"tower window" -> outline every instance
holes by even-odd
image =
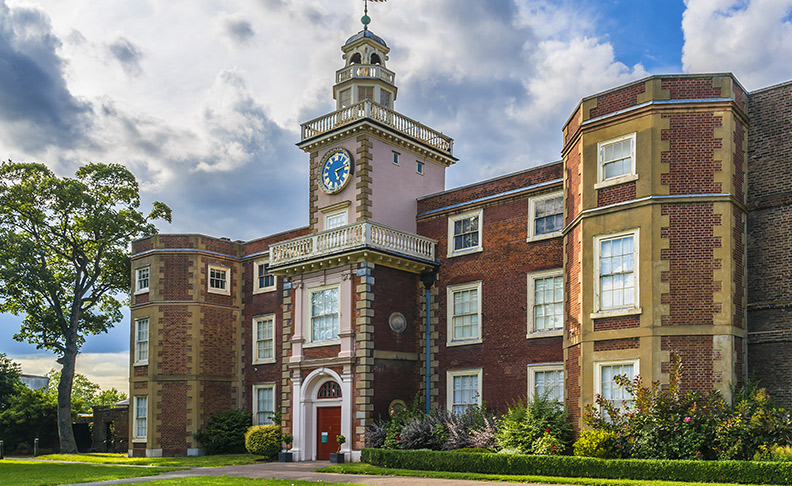
[[[399,165],[399,161],[400,153],[393,151],[393,164],[398,165]]]
[[[351,89],[347,89],[340,92],[340,106],[341,108],[345,108],[351,106],[352,102],[352,96]]]
[[[421,162],[417,162],[416,171],[419,174],[423,175],[424,171],[424,164]]]
[[[390,108],[391,100],[391,93],[387,91],[383,90],[380,90],[380,104],[387,108]]]
[[[377,53],[375,53],[371,55],[371,59],[370,64],[374,65],[375,64],[379,65],[381,64],[381,60]]]
[[[374,86],[359,86],[358,89],[358,101],[362,101],[366,99],[373,100],[374,98]]]
[[[354,53],[356,54],[353,54],[350,60],[350,63],[353,64],[360,64],[361,62],[361,55],[358,53]]]

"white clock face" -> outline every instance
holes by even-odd
[[[350,179],[352,174],[353,166],[351,154],[347,150],[340,148],[329,151],[323,158],[320,167],[320,179],[319,183],[322,190],[328,194],[334,194],[340,192],[346,186]]]

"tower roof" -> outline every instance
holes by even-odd
[[[369,38],[377,42],[383,46],[387,48],[388,47],[386,43],[383,39],[369,30],[365,29],[352,36],[345,42],[344,46],[348,45],[360,39],[365,38]]]

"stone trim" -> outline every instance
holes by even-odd
[[[374,406],[373,402],[374,362],[374,325],[373,321],[374,315],[373,303],[375,297],[373,291],[375,280],[373,275],[374,263],[364,261],[359,264],[356,274],[359,283],[354,290],[356,295],[355,350],[357,361],[354,372],[355,377],[354,392],[355,401],[353,407],[355,414],[353,418],[354,434],[350,444],[353,450],[361,450],[365,445],[365,433],[373,417]]]

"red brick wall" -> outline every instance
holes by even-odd
[[[482,397],[489,407],[505,409],[511,401],[527,394],[527,364],[563,361],[562,338],[527,339],[527,273],[563,267],[563,244],[560,237],[531,243],[527,243],[528,197],[518,199],[486,205],[483,214],[483,252],[446,259],[447,239],[447,215],[419,220],[418,233],[438,240],[440,267],[437,284],[439,290],[437,315],[439,320],[439,403],[446,404],[446,372],[454,369],[483,368],[483,384]],[[447,347],[447,289],[449,285],[471,282],[482,280],[482,344]],[[548,177],[548,168],[540,168],[534,176],[529,173],[517,174],[520,181],[533,177]],[[470,196],[475,197],[493,191],[487,184]],[[511,183],[507,178],[492,184],[500,188]],[[560,165],[553,165],[552,177],[560,175]],[[457,198],[446,202],[463,202]]]
[[[192,354],[192,347],[189,343],[192,329],[188,321],[192,315],[188,310],[188,306],[162,306],[160,310],[161,316],[158,323],[159,331],[159,340],[157,344],[162,348],[157,357],[157,364],[158,372],[165,375],[184,375],[194,373],[187,354]]]
[[[566,320],[565,329],[569,334],[570,337],[579,335],[581,331],[581,323],[578,319],[581,311],[581,286],[580,282],[581,268],[581,258],[580,237],[582,230],[580,225],[576,225],[568,233],[565,240],[566,263],[565,268],[566,273],[564,294],[565,298]]]
[[[374,270],[373,274],[375,281],[373,288],[374,298],[374,346],[375,350],[413,352],[419,352],[418,345],[419,310],[416,305],[418,298],[418,275],[382,266],[377,266]],[[403,333],[397,334],[390,329],[389,318],[393,312],[401,312],[407,320],[407,327]],[[403,380],[404,376],[397,379]]]
[[[662,316],[662,325],[712,325],[714,314],[720,311],[720,304],[714,304],[714,292],[719,291],[721,284],[714,281],[713,273],[719,263],[714,260],[714,249],[720,247],[721,243],[714,235],[714,227],[721,225],[721,216],[713,213],[712,204],[662,205],[661,214],[669,217],[670,226],[661,229],[661,237],[669,239],[669,248],[661,250],[661,259],[669,261],[670,272],[663,272],[660,280],[669,282],[670,292],[662,295],[661,300],[671,308],[669,314]]]
[[[639,349],[639,338],[626,338],[624,339],[617,339],[598,341],[594,341],[594,352],[619,350]]]
[[[713,368],[713,362],[716,357],[713,352],[713,336],[662,336],[661,341],[661,351],[676,351],[680,357],[682,365],[682,377],[680,387],[682,392],[695,391],[706,393],[712,390],[716,383]],[[670,362],[663,362],[661,366],[662,373],[668,373],[670,369]]]
[[[181,254],[164,254],[157,257],[161,261],[159,284],[162,300],[171,301],[179,301],[192,300],[194,297],[194,289],[192,284],[193,274],[193,260],[190,256]]]
[[[567,348],[567,358],[565,362],[566,398],[566,409],[573,426],[577,427],[582,416],[579,401],[581,397],[581,389],[580,385],[581,371],[580,359],[581,349],[581,345],[576,345],[571,347]]]
[[[185,455],[191,439],[191,433],[187,430],[188,424],[188,412],[187,397],[189,389],[186,381],[171,381],[161,383],[161,393],[157,395],[156,416],[159,422],[160,443],[162,450],[163,456]]]
[[[670,99],[674,100],[691,99],[700,99],[721,98],[721,87],[713,87],[713,77],[692,78],[688,77],[682,77],[680,78],[673,78],[663,79],[661,83],[661,89],[670,91]]]
[[[593,328],[595,332],[598,331],[619,330],[640,327],[640,320],[639,316],[618,316],[620,317],[615,317],[596,319],[593,322]]]
[[[199,360],[202,374],[205,375],[229,378],[234,374],[235,360],[238,355],[236,336],[236,309],[210,307],[206,306],[201,309],[200,326]]]
[[[597,195],[598,207],[606,206],[618,203],[632,200],[636,198],[636,185],[635,181],[608,187],[597,190]]]
[[[661,162],[668,165],[668,173],[661,174],[661,183],[669,186],[670,195],[687,194],[715,194],[723,192],[722,184],[714,182],[715,172],[722,171],[722,161],[713,159],[714,151],[722,147],[722,140],[714,138],[714,129],[722,125],[722,119],[710,113],[675,113],[661,115],[669,120],[670,128],[661,131],[661,139],[669,142],[670,150],[661,153]]]
[[[645,92],[646,87],[645,83],[638,83],[597,96],[597,103],[596,107],[590,111],[590,118],[594,118],[628,108],[637,105],[637,96]]]

